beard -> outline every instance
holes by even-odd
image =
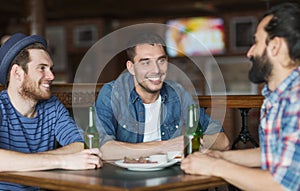
[[[157,90],[153,90],[144,85],[142,84],[144,83],[138,83],[141,88],[148,93],[154,94],[158,93],[161,89],[161,88]]]
[[[252,66],[249,72],[248,77],[251,82],[258,84],[268,82],[268,79],[271,74],[273,67],[271,64],[266,52],[266,49],[265,49],[262,56],[252,56],[250,59],[251,63],[252,61]]]
[[[139,87],[140,90],[144,92],[150,93],[151,94],[155,94],[159,93],[163,85],[163,83],[166,77],[166,74],[164,73],[160,73],[158,74],[153,74],[151,75],[149,74],[144,77],[141,78],[141,77],[136,76],[134,80],[135,80],[136,87]],[[158,79],[153,81],[150,79],[148,78],[154,78],[156,77],[160,79],[158,81]]]
[[[39,80],[38,84],[35,83],[26,75],[24,79],[24,81],[19,91],[21,96],[25,98],[37,101],[47,99],[49,99],[51,96],[50,90],[43,90],[39,88],[39,86],[41,83]]]

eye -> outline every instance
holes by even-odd
[[[140,64],[143,65],[149,65],[150,63],[150,61],[148,60],[143,60],[145,61],[140,61]]]
[[[167,59],[165,58],[161,58],[157,60],[158,65],[159,64],[163,64],[167,63]]]
[[[40,68],[41,71],[44,71],[46,69],[45,66],[41,65]]]

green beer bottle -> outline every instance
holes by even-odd
[[[194,116],[194,120],[196,127],[196,129],[194,133],[193,146],[193,152],[198,151],[200,150],[201,146],[201,139],[203,139],[202,124],[201,126],[200,120],[199,109],[198,105],[194,104],[193,103]]]
[[[184,137],[184,155],[186,156],[194,152],[199,151],[201,144],[200,140],[202,137],[202,127],[199,121],[199,110],[197,105],[195,104],[193,104],[188,107],[188,113],[187,126],[185,130]]]
[[[95,148],[99,148],[99,135],[98,131],[96,127],[95,120],[95,114],[94,107],[90,106],[92,107],[89,107],[89,120],[88,125],[85,131],[84,136],[85,145],[85,149]]]

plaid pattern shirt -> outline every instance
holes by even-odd
[[[291,73],[291,75],[284,80],[277,89],[272,92],[268,89],[267,85],[263,88],[262,93],[265,98],[261,110],[261,121],[259,130],[259,134],[261,153],[261,168],[270,171],[275,181],[281,184],[287,190],[296,191],[300,191],[300,66]]]

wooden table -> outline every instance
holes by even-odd
[[[89,191],[94,190],[117,191],[125,191],[148,190],[148,191],[171,190],[183,191],[186,190],[199,190],[228,184],[222,179],[216,177],[194,176],[185,174],[180,170],[180,166],[176,163],[174,166],[157,171],[139,172],[141,171],[130,171],[113,165],[108,163],[105,163],[103,168],[95,170],[69,171],[65,170],[56,170],[32,172],[12,172],[8,173],[4,172],[0,173],[0,181],[12,182],[26,185],[39,187],[47,189],[56,190]]]

